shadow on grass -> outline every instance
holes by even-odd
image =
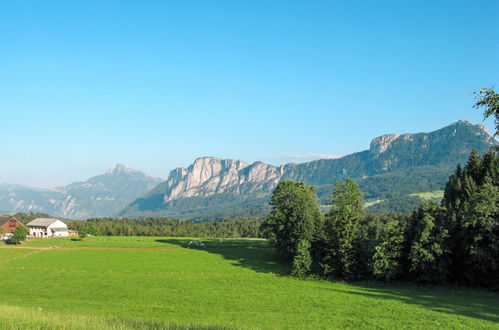
[[[349,294],[382,300],[400,301],[407,304],[417,305],[429,310],[454,315],[459,315],[499,323],[499,295],[484,291],[460,287],[424,286],[407,283],[398,283],[366,282],[352,285],[352,289],[341,289],[342,286],[324,289],[344,294]],[[199,250],[220,255],[230,261],[233,265],[250,269],[260,273],[273,273],[281,276],[290,274],[290,266],[283,262],[264,240],[229,240],[207,239],[203,241],[207,248]],[[175,245],[182,247],[187,247],[190,241],[189,239],[158,239],[157,242]]]
[[[198,250],[223,256],[225,259],[230,261],[232,265],[250,269],[260,273],[273,273],[279,275],[289,275],[290,269],[270,247],[267,241],[261,240],[207,239],[203,241],[207,248],[195,248]],[[190,239],[158,239],[156,242],[175,245],[182,247],[188,247]]]
[[[383,283],[362,283],[354,286],[359,289],[359,291],[336,289],[327,289],[337,292],[378,299],[387,300],[394,300],[413,305],[418,305],[432,311],[455,315],[459,315],[499,323],[499,295],[485,291],[460,287],[428,286],[422,286],[406,283],[389,284]]]

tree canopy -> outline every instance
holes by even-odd
[[[494,115],[495,119],[495,123],[496,129],[495,136],[499,135],[499,94],[495,92],[493,88],[483,88],[474,93],[476,97],[476,102],[474,107],[479,109],[483,109],[484,118],[488,118]]]

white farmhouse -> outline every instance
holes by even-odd
[[[60,220],[55,218],[37,218],[30,222],[26,225],[29,229],[29,236],[34,237],[65,237],[69,236],[69,232],[68,228],[66,224]]]

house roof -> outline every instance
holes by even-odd
[[[50,226],[53,223],[60,220],[56,218],[36,218],[27,224],[28,228],[30,226],[42,227],[46,227]]]
[[[12,218],[14,217],[11,216],[0,216],[0,225],[4,225],[7,222]]]
[[[54,232],[58,232],[67,231],[69,230],[66,228],[52,228],[50,229]]]

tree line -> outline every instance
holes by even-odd
[[[227,219],[220,221],[213,221],[197,222],[190,220],[180,220],[176,219],[148,217],[143,219],[121,218],[92,218],[85,221],[80,221],[72,220],[67,222],[70,229],[76,230],[80,233],[94,235],[117,236],[155,236],[178,237],[196,237],[253,238],[262,237],[260,230],[260,226],[264,218],[243,218]]]
[[[345,182],[337,182],[332,193],[330,211],[325,215],[321,214],[314,188],[299,182],[283,181],[276,188],[271,199],[271,212],[261,228],[278,252],[292,263],[292,274],[301,277],[314,274],[353,281],[370,279],[393,280],[407,280],[434,284],[449,283],[499,289],[499,206],[499,152],[492,149],[480,157],[476,152],[472,152],[465,167],[458,166],[447,182],[443,200],[440,204],[433,201],[424,202],[409,215],[392,214],[374,215],[365,214],[363,196],[354,180],[349,179]]]

